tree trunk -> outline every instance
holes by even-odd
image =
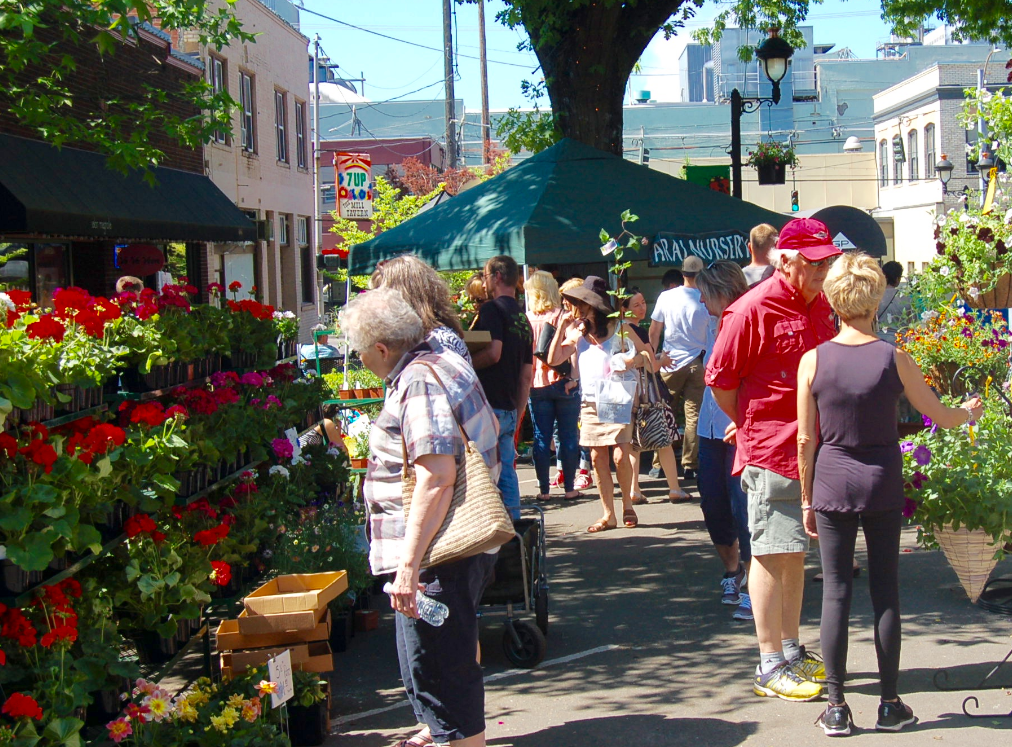
[[[544,11],[532,19],[530,10],[525,12],[523,21],[542,66],[548,91],[561,134],[605,151],[621,156],[623,152],[623,109],[625,86],[635,64],[661,25],[683,4],[683,0],[641,0],[637,4],[594,2],[567,12],[558,10]]]

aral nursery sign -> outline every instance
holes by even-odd
[[[688,234],[658,233],[651,242],[649,264],[653,266],[680,266],[688,255],[695,255],[706,263],[721,259],[728,259],[740,262],[749,260],[750,256],[747,245],[747,235],[740,231],[734,230],[701,234]]]

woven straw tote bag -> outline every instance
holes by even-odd
[[[454,412],[454,418],[461,432],[465,446],[464,459],[458,463],[453,494],[447,513],[421,561],[421,569],[471,557],[499,547],[515,537],[514,526],[504,505],[498,487],[491,479],[489,470],[476,444],[471,442]],[[414,468],[408,465],[406,446],[402,437],[403,466],[402,471],[402,500],[406,524],[409,516],[416,480]],[[442,388],[447,391],[438,374],[430,364],[422,363],[431,370]]]

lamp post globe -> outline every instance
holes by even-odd
[[[770,29],[769,37],[756,48],[756,56],[765,76],[773,85],[772,97],[774,104],[779,103],[780,97],[780,83],[787,74],[789,67],[789,61],[795,51],[792,46],[779,36],[779,29]]]
[[[941,158],[935,165],[935,169],[942,184],[943,188],[943,195],[947,193],[947,185],[951,177],[954,166],[951,161],[949,161],[946,154],[942,154]]]
[[[990,171],[996,164],[990,152],[985,150],[981,152],[980,158],[977,162],[976,167],[979,172],[985,184],[988,183],[990,175]]]

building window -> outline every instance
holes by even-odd
[[[918,156],[919,152],[918,141],[918,130],[909,130],[907,138],[907,151],[909,174],[910,181],[917,181],[919,178],[919,167]]]
[[[935,132],[935,124],[927,124],[924,129],[925,159],[925,178],[932,179],[936,177],[935,165],[936,161]]]
[[[240,108],[242,149],[249,153],[256,153],[255,141],[254,90],[253,76],[240,72]]]
[[[290,217],[286,214],[279,214],[278,229],[278,242],[280,246],[290,246]]]
[[[903,177],[902,170],[902,164],[905,159],[904,155],[902,138],[898,135],[895,135],[892,140],[892,147],[893,151],[892,156],[894,162],[893,179],[893,185],[901,183]]]
[[[288,155],[286,129],[286,93],[279,91],[275,91],[275,123],[277,154],[277,161],[288,163]]]
[[[880,186],[888,186],[889,172],[889,160],[888,143],[884,138],[879,144],[880,178]]]
[[[295,101],[295,108],[296,141],[297,151],[297,167],[304,169],[307,167],[306,146],[306,107],[304,102]]]
[[[298,241],[300,249],[300,255],[302,290],[302,303],[307,304],[315,303],[315,286],[316,282],[314,254],[309,232],[310,218],[300,216],[297,220]]]
[[[916,266],[914,261],[908,261],[907,266],[907,274],[908,278],[916,273]]]
[[[971,158],[971,150],[976,146],[978,138],[978,133],[975,126],[973,130],[964,130],[965,134],[966,150],[966,175],[977,175],[976,164],[976,160]]]
[[[215,96],[223,93],[227,93],[227,79],[225,61],[214,56],[209,56],[208,63],[209,83]],[[216,129],[213,134],[213,141],[223,144],[227,144],[227,135],[226,130]]]

